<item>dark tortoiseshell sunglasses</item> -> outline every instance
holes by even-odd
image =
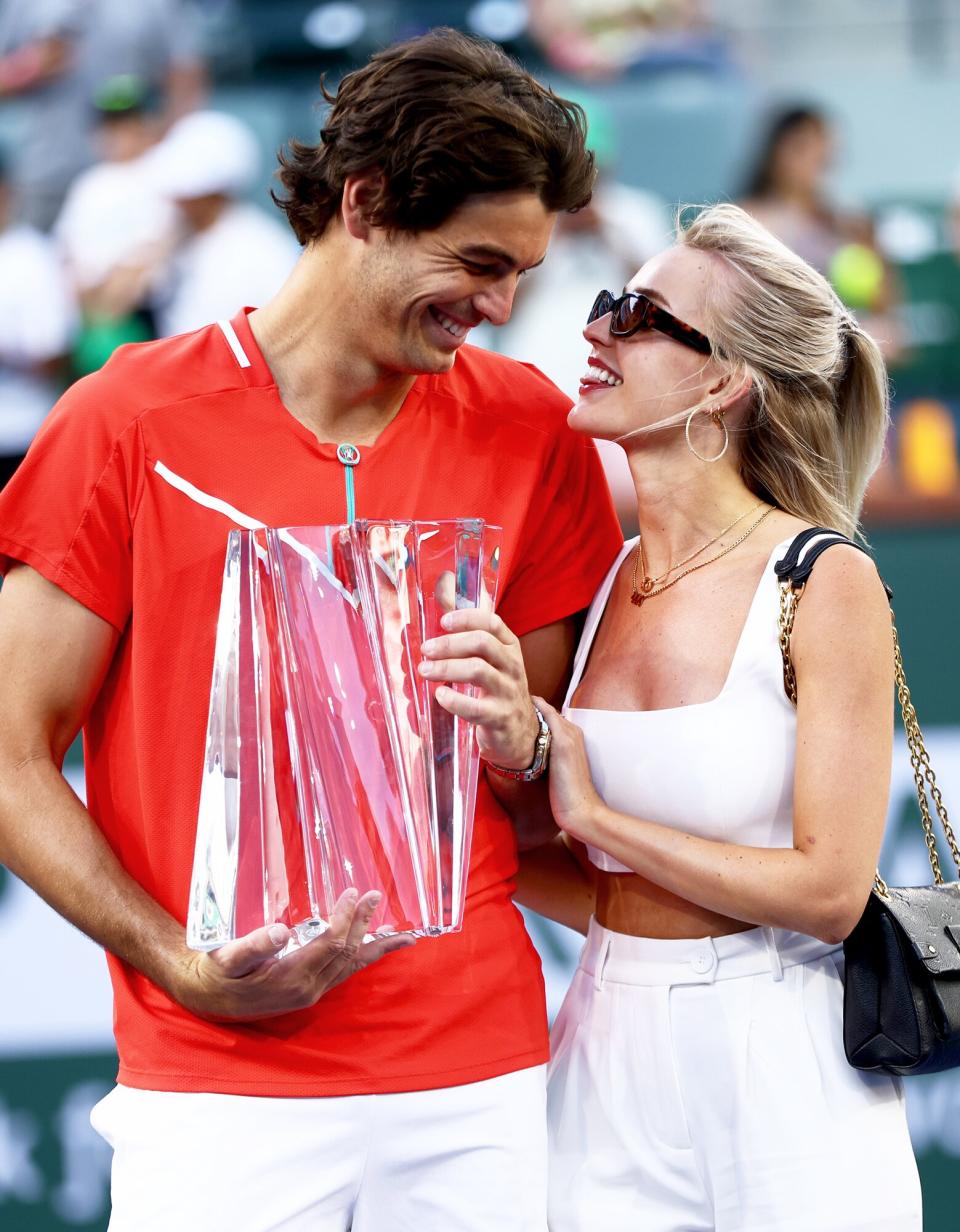
[[[711,354],[711,344],[706,336],[677,318],[640,292],[627,292],[616,298],[609,290],[602,290],[596,298],[588,316],[587,325],[611,313],[610,332],[613,337],[627,338],[641,331],[656,330],[705,355]]]

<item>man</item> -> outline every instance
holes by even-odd
[[[8,570],[0,611],[0,858],[111,954],[120,1084],[95,1111],[95,1124],[114,1146],[114,1232],[214,1226],[368,1232],[390,1229],[543,1232],[545,1019],[539,964],[510,899],[517,855],[513,829],[485,781],[480,785],[465,928],[374,962],[404,941],[360,943],[375,902],[345,894],[327,934],[278,962],[288,930],[265,928],[207,955],[188,952],[183,941],[225,535],[240,513],[272,525],[342,523],[351,474],[358,517],[483,517],[504,526],[500,612],[481,631],[452,631],[435,668],[437,680],[474,679],[484,691],[471,714],[487,761],[518,772],[531,767],[539,728],[520,661],[521,644],[533,692],[557,697],[570,663],[575,615],[589,600],[621,541],[594,451],[565,428],[566,400],[535,370],[463,345],[472,325],[507,320],[520,273],[542,261],[556,213],[586,203],[594,176],[579,110],[550,94],[493,46],[443,31],[385,51],[343,81],[317,147],[294,145],[282,162],[283,207],[305,252],[282,291],[264,308],[177,338],[125,349],[64,397],[0,506],[0,548]],[[89,815],[60,778],[59,762],[79,725],[84,724]],[[536,785],[508,783],[497,790],[536,793]]]
[[[157,98],[140,78],[127,74],[110,77],[95,90],[90,107],[95,116],[94,139],[100,160],[74,177],[52,231],[80,306],[82,321],[71,352],[74,377],[98,370],[122,343],[143,341],[156,337],[154,305],[155,289],[174,247],[177,223],[176,209],[151,182],[147,167],[160,134]]]

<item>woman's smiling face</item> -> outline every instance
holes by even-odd
[[[703,402],[722,375],[715,360],[666,334],[653,330],[642,330],[627,338],[612,337],[609,314],[587,325],[583,336],[592,346],[580,387],[579,398],[568,418],[572,427],[586,434],[614,440],[637,429],[658,423]],[[706,334],[705,306],[725,272],[719,257],[677,245],[655,256],[643,266],[626,289],[643,293],[683,322]]]

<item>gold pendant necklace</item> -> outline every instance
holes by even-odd
[[[656,577],[652,577],[646,574],[645,567],[643,579],[638,583],[637,571],[639,566],[643,564],[642,551],[642,539],[638,544],[638,550],[634,565],[633,578],[633,594],[643,597],[649,596],[656,586],[671,574],[701,554],[725,535],[747,516],[763,506],[762,501],[740,515],[730,524],[692,553],[667,569],[664,573]]]
[[[720,559],[746,540],[776,508],[771,506],[737,538],[721,551],[707,560],[693,565],[662,585],[658,585],[670,574],[683,566],[719,539],[748,514],[743,514],[732,524],[697,551],[669,569],[656,579],[645,575],[642,582],[638,584],[638,568],[642,561],[642,539],[638,543],[634,566],[631,602],[639,607],[649,598],[662,593],[677,583],[684,577]],[[762,506],[761,502],[747,513],[753,512]]]

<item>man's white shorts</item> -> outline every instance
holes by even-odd
[[[92,1110],[92,1125],[114,1148],[111,1232],[196,1232],[216,1228],[229,1232],[491,1232],[546,1232],[545,1067],[536,1067],[472,1084],[414,1093],[318,1098],[278,1098],[159,1092],[117,1087]]]
[[[907,1131],[899,1080],[863,1074],[849,1068],[842,1051],[842,952],[812,938],[766,928],[712,940],[660,941],[614,934],[593,922],[577,973],[554,1028],[548,1087],[550,1147],[550,1232],[854,1232],[920,1232],[920,1183]]]

